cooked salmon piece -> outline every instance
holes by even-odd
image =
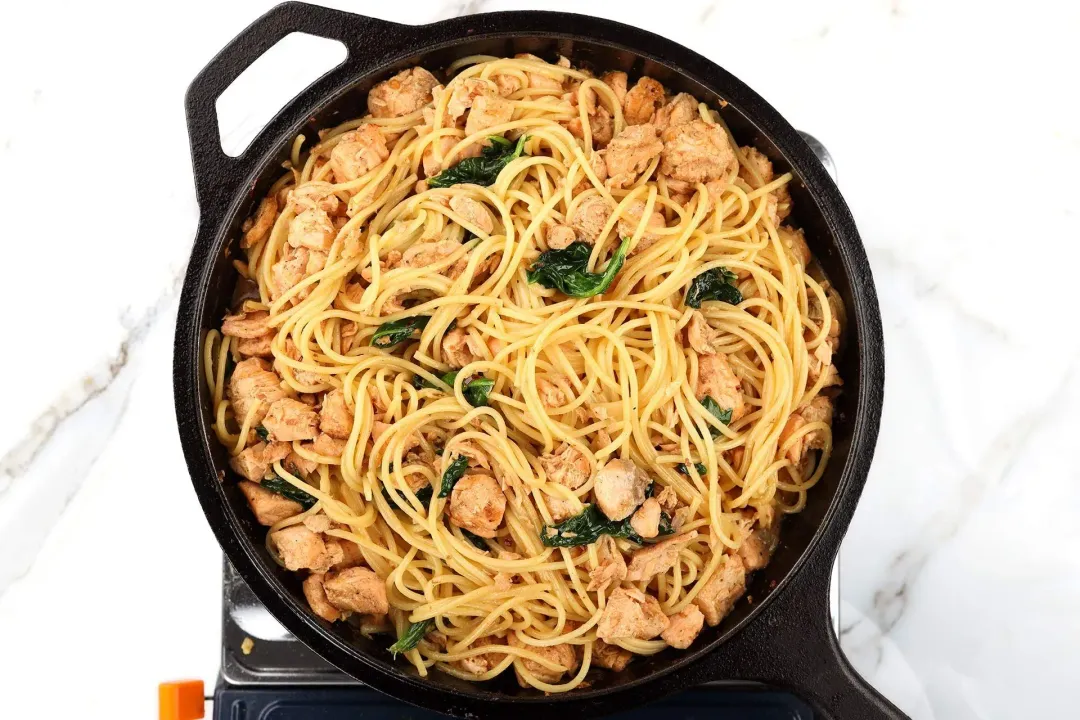
[[[258,523],[265,526],[270,526],[290,517],[297,515],[303,510],[302,506],[298,503],[268,490],[255,482],[249,481],[242,481],[237,485],[244,495]]]
[[[669,626],[669,621],[656,598],[633,588],[618,587],[611,594],[597,626],[597,637],[608,643],[621,639],[632,639],[649,640],[661,634]]]
[[[327,599],[337,609],[365,614],[387,614],[389,609],[385,583],[371,570],[365,567],[352,567],[340,571],[327,573],[323,583]]]

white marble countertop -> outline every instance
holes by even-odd
[[[1080,474],[1072,454],[1080,424],[1080,335],[1073,291],[1080,253],[1076,230],[1080,126],[1074,74],[1080,19],[1075,4],[1035,1],[998,12],[985,3],[926,0],[778,1],[678,0],[666,3],[575,3],[543,2],[544,9],[582,8],[663,34],[710,57],[750,84],[795,124],[819,137],[831,151],[873,264],[885,325],[887,352],[886,404],[876,460],[842,554],[842,643],[857,669],[915,719],[990,720],[1075,716],[1073,687],[1080,674]],[[1,46],[0,191],[4,223],[5,393],[0,430],[0,653],[7,717],[35,717],[46,700],[52,717],[151,718],[158,681],[193,676],[214,684],[219,654],[220,555],[188,482],[172,415],[171,346],[179,286],[197,221],[181,98],[187,83],[221,46],[272,3],[194,1],[186,3],[23,3],[5,13],[9,30]],[[419,23],[464,13],[541,5],[505,1],[328,3],[398,21]],[[258,127],[281,99],[257,81],[235,97],[225,129],[230,139]],[[287,61],[275,77],[306,80],[302,69]]]

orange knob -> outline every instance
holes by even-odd
[[[185,680],[159,684],[159,720],[198,720],[205,717],[204,685],[202,680]]]

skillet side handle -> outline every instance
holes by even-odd
[[[293,32],[299,32],[341,42],[347,48],[348,56],[343,62],[320,78],[313,86],[327,89],[344,82],[358,71],[395,51],[409,34],[408,26],[300,2],[287,2],[276,6],[255,21],[234,38],[202,69],[189,86],[185,98],[185,108],[197,195],[201,207],[208,203],[223,201],[235,190],[235,183],[242,180],[246,159],[257,156],[264,150],[253,142],[241,156],[234,158],[225,154],[221,147],[215,101],[247,67],[278,42]],[[303,109],[290,104],[280,113],[290,124],[303,120]]]
[[[741,680],[759,682],[794,693],[811,705],[817,718],[832,720],[907,720],[907,716],[863,679],[845,658],[831,624],[829,612],[829,580],[832,563],[831,554],[819,553],[819,557],[807,564],[757,618],[714,652],[709,659],[709,673],[715,680]]]

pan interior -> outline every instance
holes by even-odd
[[[769,157],[779,173],[794,171],[796,176],[790,187],[794,203],[792,224],[804,228],[811,250],[850,310],[853,306],[853,288],[822,210],[801,181],[800,174],[780,151],[734,103],[721,107],[722,97],[702,84],[659,62],[628,50],[589,40],[548,37],[503,37],[496,39],[473,38],[414,56],[369,77],[358,77],[349,88],[319,108],[299,131],[307,137],[307,147],[318,137],[317,131],[366,114],[365,99],[369,87],[396,71],[419,63],[436,74],[454,59],[475,54],[507,56],[527,51],[552,61],[558,53],[569,57],[574,65],[597,70],[624,70],[633,78],[643,73],[657,79],[673,92],[686,92],[719,110],[740,145],[753,145]],[[637,658],[620,674],[598,669],[589,673],[589,689],[573,691],[569,696],[596,696],[683,665],[711,649],[748,619],[794,566],[807,549],[832,504],[851,449],[854,426],[854,401],[859,396],[860,360],[854,342],[857,318],[848,310],[847,344],[835,362],[845,383],[834,421],[834,452],[826,473],[810,494],[805,511],[784,521],[780,544],[769,566],[751,577],[745,598],[717,629],[706,627],[690,651],[668,650],[652,657]],[[386,635],[366,639],[346,623],[326,624],[311,615],[301,589],[300,577],[277,566],[265,549],[265,528],[256,524],[228,469],[227,454],[210,433],[204,432],[205,448],[216,474],[223,473],[227,480],[218,486],[227,505],[231,528],[215,528],[227,554],[254,555],[264,582],[248,582],[267,605],[266,593],[280,594],[293,611],[309,615],[308,625],[322,633],[336,636],[355,654],[354,674],[362,674],[372,661],[390,672],[416,676],[415,670],[403,662],[393,663],[385,648],[391,642]],[[209,255],[215,259],[206,276],[205,304],[196,309],[202,334],[218,326],[229,305],[237,275],[228,258],[239,256],[240,223],[251,213],[256,202],[279,175],[295,132],[277,138],[278,155],[266,158],[245,199],[234,205],[231,217],[225,218],[217,242],[223,245]],[[510,672],[486,684],[467,683],[434,670],[423,682],[454,692],[496,699],[553,700],[532,690],[520,689]],[[203,429],[212,423],[210,398],[203,382],[199,382]]]

